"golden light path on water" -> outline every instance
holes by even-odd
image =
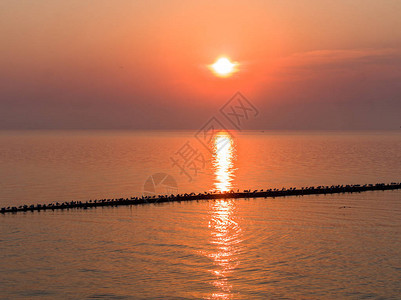
[[[235,146],[234,141],[232,137],[229,133],[225,132],[220,132],[216,134],[214,139],[213,152],[213,166],[214,170],[215,178],[214,186],[216,190],[221,192],[228,191],[232,188],[232,183],[234,179],[235,175],[234,173],[235,169],[234,163],[235,159]]]
[[[242,233],[240,226],[236,219],[235,210],[235,202],[231,199],[226,199],[224,200],[217,200],[211,203],[211,216],[209,224],[209,227],[211,231],[211,238],[210,242],[213,250],[208,256],[213,260],[214,267],[211,271],[215,279],[210,283],[218,290],[211,295],[211,299],[231,299],[233,286],[230,282],[232,275],[239,263],[238,256],[241,251]]]
[[[235,202],[231,199],[224,199],[215,201],[210,203],[210,217],[209,226],[211,234],[210,243],[213,249],[207,256],[213,260],[214,268],[210,271],[214,276],[214,280],[210,283],[216,288],[216,292],[212,293],[210,299],[231,299],[233,287],[230,281],[232,274],[239,263],[238,256],[241,250],[242,235],[240,227],[236,219],[235,208]],[[234,186],[232,185],[235,175],[235,167],[234,167],[236,151],[234,141],[231,135],[226,132],[220,132],[215,136],[213,152],[213,165],[215,177],[214,186],[216,190],[221,192],[228,191]]]

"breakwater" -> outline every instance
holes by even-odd
[[[74,209],[85,209],[97,207],[129,205],[151,204],[158,203],[188,201],[222,199],[233,198],[271,198],[287,196],[296,196],[343,193],[356,193],[368,191],[380,191],[401,189],[401,183],[393,183],[387,184],[383,183],[359,185],[340,185],[294,188],[271,189],[251,190],[219,192],[190,193],[171,195],[146,196],[126,198],[93,200],[85,201],[56,202],[47,204],[36,204],[4,207],[0,209],[0,214],[35,211]]]

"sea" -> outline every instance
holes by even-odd
[[[401,190],[343,194],[190,201],[109,207],[0,214],[0,299],[345,299],[401,299]],[[149,196],[296,187],[401,182],[401,131],[217,131],[213,132],[185,131],[0,131],[0,207]]]

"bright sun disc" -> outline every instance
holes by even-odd
[[[211,69],[215,72],[216,75],[224,77],[230,76],[233,72],[235,72],[236,63],[232,63],[228,58],[222,57],[223,58],[219,58],[215,63],[211,65]]]

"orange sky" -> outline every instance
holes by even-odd
[[[249,97],[262,113],[249,128],[272,129],[366,129],[399,128],[401,111],[400,91],[401,65],[401,1],[320,1],[175,1],[21,1],[5,0],[0,3],[0,128],[198,128],[220,108],[237,90]],[[229,78],[218,78],[206,67],[222,54],[239,63],[239,71]]]

